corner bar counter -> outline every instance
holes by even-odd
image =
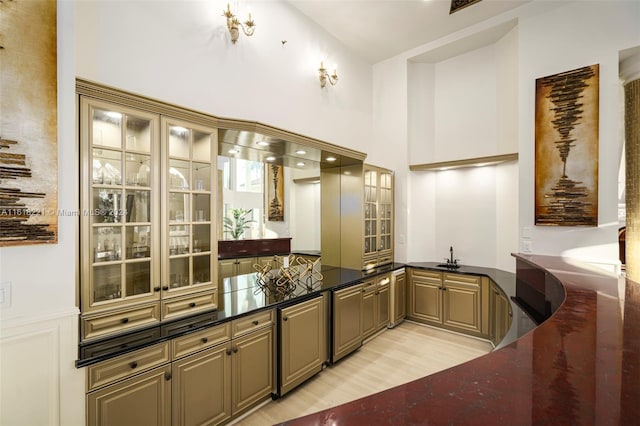
[[[516,292],[514,301],[534,317],[542,321],[537,327],[491,353],[458,366],[364,398],[284,423],[288,425],[477,425],[500,424],[535,425],[631,425],[640,423],[640,284],[560,257],[517,254]],[[408,264],[417,267],[429,267],[421,264]]]

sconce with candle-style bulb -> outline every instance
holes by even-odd
[[[322,61],[318,70],[321,87],[325,87],[327,81],[329,81],[332,86],[337,84],[338,78],[337,71],[337,67],[338,66],[334,65],[333,73],[329,74],[324,65]]]
[[[243,23],[239,22],[237,18],[234,13],[230,10],[230,6],[228,2],[227,9],[223,11],[223,16],[225,16],[227,21],[227,26],[229,31],[231,35],[231,39],[234,44],[236,43],[239,37],[239,27],[241,28],[246,36],[252,36],[255,30],[255,23],[252,19],[250,11],[248,14],[248,19]]]

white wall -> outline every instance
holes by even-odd
[[[523,16],[519,24],[519,105],[520,199],[519,223],[521,238],[524,228],[531,228],[532,252],[553,255],[563,255],[597,263],[618,265],[617,226],[617,189],[620,113],[618,51],[640,45],[640,3],[621,1],[611,2],[597,1],[569,3],[550,12]],[[535,79],[592,64],[600,64],[599,153],[599,227],[548,227],[534,226],[534,111]]]
[[[77,232],[77,218],[72,216],[59,216],[59,243],[54,245],[11,247],[0,249],[0,282],[11,284],[11,304],[0,309],[1,396],[0,423],[16,425],[75,425],[84,423],[84,372],[74,368],[78,340],[76,296]],[[75,92],[74,12],[72,3],[60,2],[58,6],[58,188],[58,209],[71,212],[78,210],[78,162],[76,145]]]
[[[530,235],[533,252],[574,257],[611,266],[617,264],[617,158],[619,139],[618,50],[640,45],[640,3],[620,1],[596,2],[534,2],[444,38],[404,53],[374,66],[374,81],[388,79],[388,69],[404,69],[410,78],[400,77],[408,94],[408,120],[398,123],[393,120],[376,121],[389,110],[400,107],[400,95],[374,86],[374,133],[394,130],[403,123],[407,124],[408,164],[453,159],[445,156],[450,150],[462,158],[513,151],[516,146],[520,156],[517,167],[513,163],[493,168],[492,185],[471,178],[476,171],[455,171],[453,183],[434,172],[410,172],[407,186],[409,190],[407,212],[397,210],[396,230],[405,221],[410,238],[407,260],[439,259],[451,243],[461,247],[457,251],[462,262],[514,270],[510,252],[519,250],[519,234]],[[534,85],[536,78],[595,63],[600,63],[600,94],[599,227],[591,228],[534,227],[533,223]],[[495,44],[457,57],[449,63],[419,64],[408,62],[427,52],[434,51],[515,18],[519,21],[517,27]],[[448,94],[461,103],[466,90],[470,101],[458,109],[458,119],[466,128],[456,129],[455,102],[448,103]],[[465,76],[476,84],[457,89],[454,82]],[[487,86],[479,92],[475,85],[482,84],[473,73],[477,67]],[[481,198],[486,203],[471,216],[461,212],[475,208]],[[474,96],[483,94],[490,102],[483,106]],[[465,140],[478,140],[478,146],[460,144]],[[429,96],[432,91],[435,98],[421,101],[420,95]],[[467,121],[460,120],[475,111],[479,112]],[[496,78],[495,85],[488,83],[491,75]],[[487,116],[481,108],[487,108],[493,112]],[[486,243],[486,252],[476,251]],[[435,114],[433,121],[424,114]]]
[[[256,26],[255,34],[250,38],[242,34],[236,44],[231,43],[222,10],[226,8],[227,0],[174,1],[96,0],[77,1],[76,73],[80,77],[218,116],[254,120],[361,151],[368,151],[367,144],[371,134],[371,71],[369,65],[356,57],[335,39],[283,1],[240,1],[239,18],[246,19],[246,5],[250,3]],[[327,65],[338,64],[339,83],[320,89],[317,71],[322,59]]]

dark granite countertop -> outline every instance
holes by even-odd
[[[220,281],[218,288],[218,306],[217,310],[187,317],[130,332],[80,344],[76,367],[83,367],[135,350],[235,319],[266,309],[281,307],[306,300],[324,292],[348,286],[367,278],[389,272],[405,266],[399,262],[365,271],[327,266],[319,266],[323,277],[321,281],[306,281],[297,285],[294,292],[286,296],[275,296],[268,291],[264,292],[256,282],[256,273],[225,278]]]
[[[511,424],[526,425],[637,425],[640,418],[640,284],[560,257],[533,255],[515,255],[516,259],[538,270],[547,285],[561,288],[553,297],[561,299],[557,308],[546,321],[500,349],[461,365],[361,399],[283,423],[287,425],[463,425]],[[417,263],[410,266],[432,268],[430,263]],[[476,268],[472,272],[463,267],[457,273],[479,273]]]

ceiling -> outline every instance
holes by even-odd
[[[532,0],[482,0],[449,15],[451,0],[289,0],[290,4],[307,16],[365,60],[375,63],[427,43],[515,8]]]

